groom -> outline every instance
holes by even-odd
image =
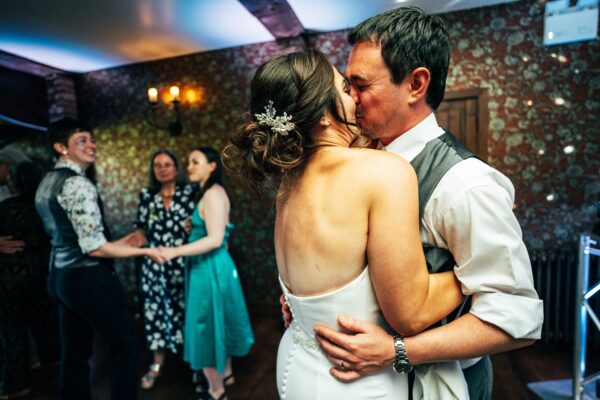
[[[357,104],[356,117],[364,135],[377,140],[380,148],[406,158],[415,168],[419,180],[421,236],[430,270],[435,272],[453,269],[466,295],[470,295],[472,304],[463,305],[464,312],[447,323],[411,337],[392,336],[375,325],[343,316],[338,319],[344,333],[319,325],[315,328],[319,341],[333,363],[344,368],[332,368],[331,373],[340,381],[351,381],[384,368],[393,368],[398,372],[408,373],[414,365],[460,359],[471,399],[490,399],[492,383],[491,361],[487,355],[527,346],[540,337],[544,309],[534,289],[530,261],[522,239],[520,227],[512,211],[514,188],[508,178],[479,159],[439,126],[433,113],[443,99],[450,54],[448,34],[442,20],[414,8],[397,8],[370,18],[355,28],[348,37],[353,46],[346,75],[352,84],[351,94]]]

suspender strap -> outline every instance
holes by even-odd
[[[459,162],[465,159],[477,156],[460,143],[450,132],[447,131],[437,138],[427,143],[423,151],[414,158],[411,163],[417,174],[419,190],[419,214],[420,220],[423,216],[423,211],[439,182],[449,169]]]

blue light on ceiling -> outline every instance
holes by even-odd
[[[11,36],[0,33],[0,49],[7,52],[44,64],[57,68],[72,72],[84,72],[108,68],[121,64],[125,61],[68,43],[35,37]]]
[[[237,0],[205,1],[187,1],[181,3],[182,9],[177,11],[179,28],[192,35],[210,49],[219,49],[247,44],[265,42],[274,40],[274,38],[266,28]]]
[[[288,0],[288,2],[304,26],[309,29],[320,31],[338,30],[352,28],[365,19],[382,11],[391,7],[383,2],[372,2],[361,0],[337,0],[324,2],[320,0]]]

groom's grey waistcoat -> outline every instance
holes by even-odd
[[[425,147],[411,162],[411,164],[415,170],[418,178],[419,200],[419,221],[421,221],[423,216],[423,212],[433,192],[442,178],[452,166],[465,159],[477,156],[462,144],[449,132],[445,131],[442,135],[428,142]],[[448,250],[427,245],[423,245],[429,272],[442,272],[450,270],[454,267],[455,262],[451,254]]]
[[[442,135],[428,142],[423,151],[414,158],[411,163],[417,174],[419,191],[419,219],[421,224],[424,210],[433,192],[442,178],[452,166],[466,159],[477,156],[460,143],[450,132],[446,131]],[[487,355],[470,367],[464,370],[470,397],[473,400],[488,400],[491,396],[492,375],[491,364]],[[442,272],[451,270],[456,263],[451,253],[446,249],[439,248],[429,245],[423,245],[426,261],[430,272]],[[453,320],[470,308],[470,295],[462,305],[444,320]],[[414,376],[409,376],[409,399],[412,399],[412,387],[414,380]]]

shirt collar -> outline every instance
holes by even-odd
[[[439,126],[433,112],[418,124],[398,137],[386,146],[384,150],[400,155],[410,162],[422,151],[427,143],[433,139],[443,134],[444,130]]]
[[[78,174],[84,176],[85,172],[82,167],[78,164],[70,160],[61,159],[55,164],[55,168],[67,168],[72,170]]]

